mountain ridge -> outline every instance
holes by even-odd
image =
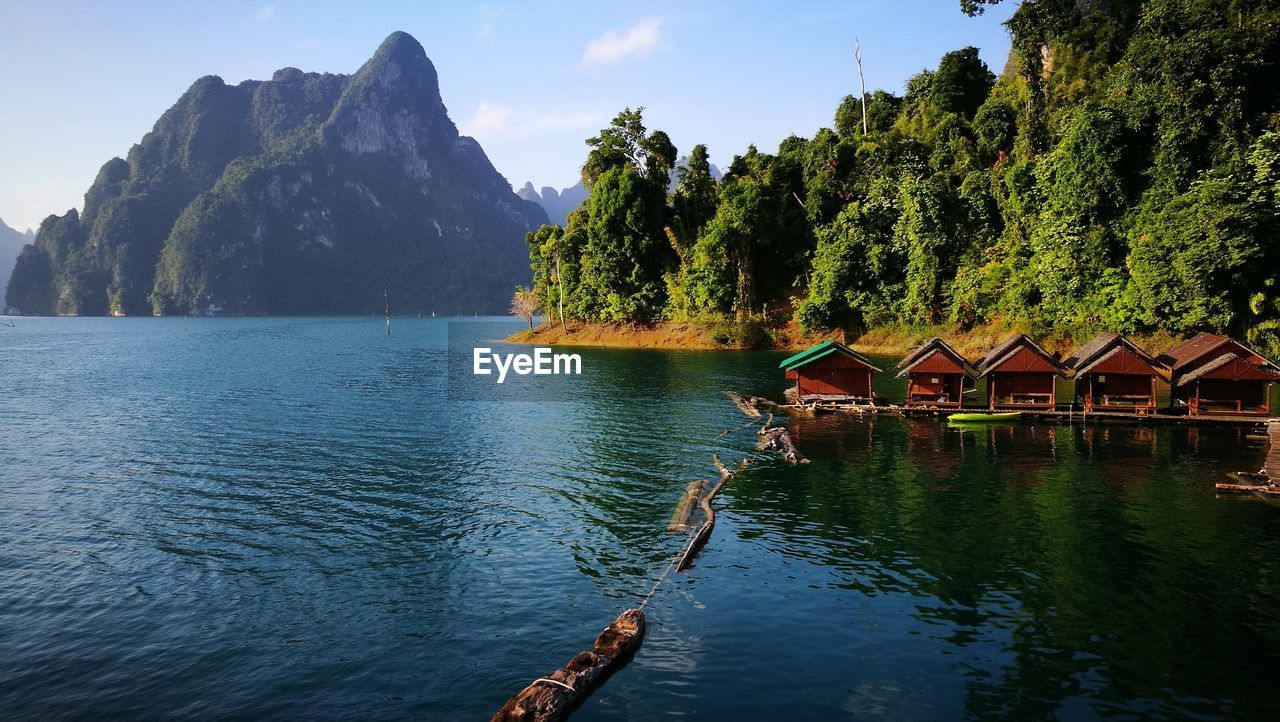
[[[353,74],[308,73],[291,67],[276,71],[270,80],[247,80],[231,86],[215,75],[199,78],[125,157],[106,162],[85,196],[84,211],[49,217],[17,261],[7,303],[25,313],[77,315],[340,314],[380,311],[386,289],[400,312],[491,313],[504,309],[514,285],[530,278],[523,234],[547,221],[541,207],[518,198],[475,140],[459,134],[440,96],[437,72],[420,44],[406,33],[396,32]]]
[[[516,193],[520,198],[537,203],[545,210],[551,222],[563,226],[567,225],[568,215],[578,208],[588,197],[588,193],[580,179],[576,184],[557,191],[553,186],[543,186],[540,191],[535,189],[531,181],[527,181]],[[673,192],[678,188],[679,182],[678,169],[686,166],[688,158],[683,156],[676,162],[677,170],[673,170],[667,192]],[[723,177],[722,171],[713,164],[709,164],[711,176],[718,181]]]

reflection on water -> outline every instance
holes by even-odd
[[[566,662],[619,611],[642,598],[683,541],[664,527],[690,479],[714,477],[710,457],[759,459],[722,492],[716,532],[690,573],[671,575],[647,607],[651,628],[639,656],[582,707],[574,719],[1015,718],[1270,718],[1279,710],[1268,683],[1280,657],[1280,634],[1268,620],[1280,601],[1280,509],[1250,500],[1215,500],[1211,484],[1227,471],[1257,466],[1264,452],[1235,429],[1027,423],[954,428],[932,419],[836,415],[790,420],[794,440],[812,463],[795,467],[758,454],[743,417],[721,392],[778,395],[783,387],[774,353],[684,353],[583,349],[585,374],[555,402],[451,401],[446,390],[445,321],[405,319],[388,340],[378,319],[20,319],[0,353],[0,707],[11,717],[483,718],[531,679]],[[488,344],[520,323],[493,322]]]
[[[815,595],[837,599],[840,590],[855,590],[864,600],[848,611],[873,617],[877,628],[847,642],[867,655],[845,671],[859,677],[865,668],[889,668],[891,679],[912,681],[900,695],[945,701],[905,711],[908,715],[1024,718],[1162,714],[1246,717],[1274,709],[1273,702],[1256,694],[1276,659],[1280,636],[1260,612],[1277,601],[1277,520],[1271,507],[1214,500],[1210,483],[1248,456],[1240,430],[1119,426],[994,425],[954,428],[930,419],[828,417],[796,423],[797,441],[814,462],[812,467],[744,477],[733,489],[733,510],[742,520],[741,540],[793,563]],[[919,658],[895,660],[907,648],[925,646]],[[891,640],[903,634],[912,639],[890,652]]]

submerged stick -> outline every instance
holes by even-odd
[[[684,495],[678,503],[672,517],[667,530],[672,532],[681,531],[688,529],[689,521],[698,498],[702,491],[705,481],[699,480],[690,483]]]
[[[582,701],[587,693],[628,660],[641,646],[645,630],[645,616],[639,609],[628,609],[620,615],[597,637],[591,650],[580,652],[562,668],[536,680],[511,698],[491,717],[491,722],[551,722],[564,719],[573,708]]]

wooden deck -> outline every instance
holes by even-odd
[[[1186,414],[1159,413],[1140,415],[1130,411],[1098,411],[1084,412],[1077,410],[1031,408],[1027,409],[1001,408],[1002,412],[1019,411],[1023,418],[1086,422],[1093,421],[1203,426],[1242,426],[1255,427],[1266,424],[1270,429],[1271,446],[1268,467],[1280,471],[1280,419],[1245,415],[1214,414],[1193,416]],[[975,407],[955,408],[933,408],[892,404],[866,404],[833,399],[828,401],[818,400],[814,403],[788,406],[824,413],[887,414],[907,416],[934,416],[943,417],[958,413],[987,412],[986,408]]]

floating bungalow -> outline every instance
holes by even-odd
[[[1065,368],[1056,358],[1027,336],[1020,334],[1008,339],[992,349],[977,362],[978,378],[987,378],[988,406],[989,410],[1054,410],[1056,397],[1056,380],[1065,373]]]
[[[906,403],[908,407],[960,408],[963,404],[963,395],[966,389],[974,388],[977,372],[968,361],[940,338],[935,337],[922,344],[897,365],[902,369],[897,376],[908,378]]]
[[[1081,404],[1085,412],[1104,411],[1132,412],[1140,417],[1156,413],[1156,380],[1159,375],[1156,360],[1126,337],[1113,332],[1105,332],[1075,350],[1063,364],[1075,374],[1075,400]]]
[[[1270,413],[1270,385],[1276,381],[1280,367],[1238,341],[1225,336],[1201,332],[1185,343],[1161,355],[1157,361],[1168,371],[1173,402],[1186,405],[1190,415],[1248,415],[1265,416]]]
[[[796,401],[802,403],[806,401],[831,401],[855,403],[871,403],[875,400],[872,388],[872,374],[882,371],[865,357],[837,341],[826,341],[786,359],[780,363],[780,368],[785,369],[787,380],[794,380]]]

